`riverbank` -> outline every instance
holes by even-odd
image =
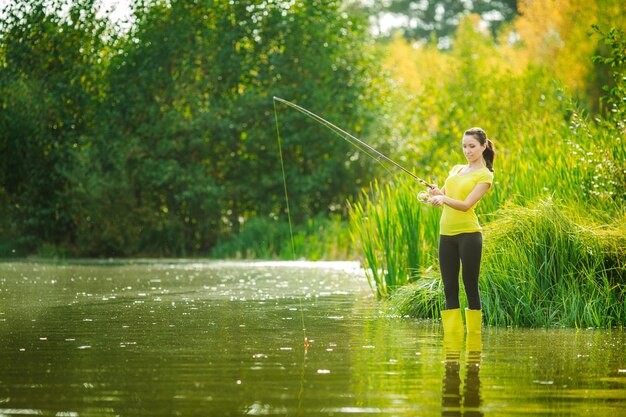
[[[486,324],[498,326],[604,328],[626,325],[626,223],[624,218],[604,223],[600,213],[589,212],[583,217],[578,210],[563,205],[550,198],[528,207],[509,205],[498,211],[494,220],[485,227],[483,261],[480,282],[484,319]],[[420,277],[414,282],[399,289],[389,296],[390,302],[400,314],[416,317],[437,317],[444,304],[443,290],[436,270],[431,270],[429,274]]]

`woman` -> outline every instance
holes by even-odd
[[[440,222],[439,260],[444,288],[446,309],[442,311],[442,319],[445,333],[463,332],[463,321],[460,308],[459,295],[459,271],[462,263],[462,275],[468,303],[468,307],[465,312],[468,333],[481,333],[482,314],[478,283],[482,250],[482,230],[474,210],[476,205],[493,183],[493,162],[495,154],[493,144],[488,138],[483,129],[475,127],[465,131],[462,143],[464,153],[467,160],[467,165],[457,165],[453,167],[442,189],[435,187],[431,190],[428,202],[434,206],[444,206]]]

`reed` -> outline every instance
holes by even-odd
[[[423,189],[413,181],[403,181],[399,181],[381,186],[378,182],[374,182],[370,191],[359,201],[350,206],[350,228],[353,241],[364,257],[364,261],[368,266],[366,273],[370,286],[378,297],[384,297],[397,288],[417,280],[421,272],[432,264],[434,253],[432,243],[436,238],[438,218],[437,213],[416,202],[416,194]],[[372,204],[373,200],[380,204]]]
[[[597,223],[594,210],[581,217],[581,207],[566,206],[551,199],[542,199],[526,207],[510,204],[498,211],[497,218],[484,229],[485,241],[480,287],[485,323],[501,326],[556,327],[608,327],[626,324],[626,228],[623,217],[610,225]],[[391,302],[400,314],[418,317],[437,317],[444,300],[439,277],[431,276],[418,284],[406,287],[391,296]]]
[[[440,317],[440,311],[445,307],[445,301],[441,279],[433,275],[420,278],[417,282],[406,285],[398,289],[388,298],[390,309],[399,315],[420,318],[427,318],[434,319]]]
[[[551,199],[544,199],[529,207],[507,206],[498,213],[498,218],[486,228],[485,258],[481,284],[484,296],[483,308],[488,323],[500,325],[603,327],[626,323],[624,305],[626,293],[626,229],[621,221],[611,225],[594,223],[594,211],[587,211],[585,218],[579,214],[584,210],[571,204],[566,206]]]

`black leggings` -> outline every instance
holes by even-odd
[[[439,248],[439,257],[440,267],[444,289],[446,309],[454,309],[460,307],[459,296],[459,271],[462,262],[462,275],[468,303],[468,309],[481,310],[481,305],[478,287],[478,281],[482,251],[482,235],[479,231],[473,233],[464,233],[452,236],[440,235]]]

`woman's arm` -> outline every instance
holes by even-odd
[[[479,201],[489,188],[491,184],[487,183],[478,183],[463,201],[459,200],[456,200],[444,195],[437,195],[429,199],[428,202],[434,206],[440,206],[444,204],[450,207],[464,212],[469,210]]]

